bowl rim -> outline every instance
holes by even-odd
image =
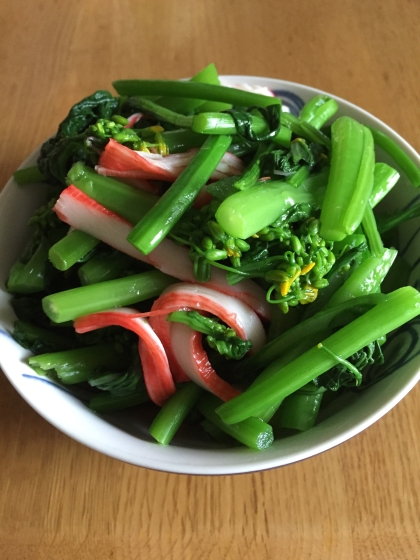
[[[266,470],[294,463],[322,453],[350,439],[370,426],[387,413],[407,395],[420,379],[420,367],[401,388],[374,411],[333,437],[329,437],[305,449],[286,454],[276,453],[275,445],[268,450],[257,452],[245,448],[223,449],[195,449],[172,446],[167,447],[137,438],[112,425],[82,405],[91,421],[91,432],[72,429],[65,417],[61,418],[51,411],[47,411],[25,391],[17,380],[14,372],[10,370],[0,351],[0,365],[5,375],[17,391],[32,408],[52,425],[73,439],[94,450],[116,459],[138,466],[155,470],[180,474],[207,475],[216,475],[239,474]],[[383,132],[387,134],[420,165],[420,155],[397,132],[369,112],[340,97],[310,86],[280,79],[255,76],[237,75],[224,75],[220,77],[222,84],[230,85],[244,83],[266,86],[272,89],[289,89],[309,98],[318,93],[326,94],[335,99],[346,112],[354,112],[365,117]],[[0,193],[0,214],[7,203],[6,198],[17,185],[11,176]],[[39,150],[39,147],[25,159],[19,168],[33,164]],[[124,444],[124,448],[113,445],[113,437]],[[73,409],[76,399],[72,399],[68,408]],[[29,367],[21,361],[20,367]],[[143,452],[137,453],[140,444]],[[97,437],[101,433],[109,437]],[[177,451],[167,453],[168,449]],[[309,431],[314,433],[316,427]]]

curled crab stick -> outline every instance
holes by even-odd
[[[109,326],[120,326],[136,333],[139,337],[138,347],[147,391],[152,401],[159,406],[163,405],[166,401],[176,390],[165,351],[161,342],[147,320],[138,316],[137,310],[129,308],[118,308],[120,309],[100,312],[78,318],[73,322],[76,332],[83,333]]]
[[[171,327],[171,340],[175,355],[179,364],[186,373],[188,380],[194,381],[198,385],[217,396],[225,402],[239,395],[240,392],[217,375],[208,358],[207,354],[202,345],[202,333],[193,330],[186,325],[179,323],[174,323]]]
[[[71,185],[62,191],[54,209],[60,219],[74,228],[89,234],[116,249],[136,259],[147,263],[167,274],[186,282],[196,283],[193,267],[186,248],[165,238],[147,257],[125,239],[132,228],[132,224],[117,214],[105,208],[73,185]],[[228,284],[225,273],[219,269],[213,269],[210,281],[204,284],[214,289],[242,300],[263,318],[269,320],[270,316],[270,305],[266,301],[264,291],[256,284],[249,279],[232,286]]]
[[[248,306],[234,297],[228,296],[199,284],[178,283],[163,291],[161,296],[153,303],[150,324],[160,338],[167,354],[173,376],[176,381],[200,380],[200,384],[224,400],[231,398],[233,388],[221,380],[210,366],[207,355],[201,344],[201,336],[193,335],[190,328],[185,329],[176,323],[168,322],[165,316],[153,312],[166,309],[171,311],[175,308],[182,309],[193,309],[209,313],[218,317],[236,332],[239,337],[252,342],[252,352],[259,350],[266,342],[265,332],[261,322],[256,313]],[[185,349],[188,348],[188,356]]]
[[[96,170],[101,175],[123,178],[174,181],[188,165],[198,150],[193,149],[183,153],[176,153],[165,156],[143,151],[136,151],[118,143],[111,138],[100,156]],[[232,154],[226,153],[212,175],[211,179],[220,179],[234,175],[240,175],[245,167],[240,159]]]

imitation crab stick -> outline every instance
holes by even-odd
[[[132,228],[132,224],[120,216],[101,205],[73,185],[69,187],[63,190],[54,208],[60,219],[76,229],[83,231],[138,260],[151,264],[156,268],[169,275],[187,282],[196,282],[194,275],[193,264],[189,259],[188,250],[184,247],[176,244],[169,239],[165,239],[147,256],[140,252],[125,239]],[[243,301],[262,317],[266,319],[270,319],[270,309],[262,289],[252,281],[246,280],[233,286],[229,285],[223,271],[217,269],[212,271],[211,279],[206,285],[221,292],[235,297]]]
[[[145,318],[138,317],[136,309],[120,308],[116,310],[111,310],[80,317],[74,321],[74,327],[77,333],[83,333],[109,326],[117,325],[135,332],[139,337],[138,348],[146,387],[151,400],[160,407],[176,390],[165,351],[160,340]]]
[[[240,338],[251,341],[253,351],[260,349],[265,343],[265,333],[261,322],[256,314],[245,304],[234,298],[197,284],[180,283],[164,290],[152,307],[152,312],[167,309],[193,309],[210,313],[218,317],[236,332]],[[191,379],[198,383],[224,400],[228,400],[239,393],[219,377],[209,363],[207,355],[201,344],[201,335],[180,324],[168,322],[165,316],[160,314],[156,314],[150,317],[150,324],[156,332],[165,348],[174,378],[179,381]]]
[[[96,171],[102,175],[123,178],[158,180],[173,182],[189,164],[198,150],[192,149],[186,152],[170,154],[165,156],[158,154],[142,151],[135,151],[115,141],[111,138],[100,156]],[[241,159],[236,156],[226,152],[217,167],[211,174],[210,178],[216,180],[235,175],[239,175],[243,172],[244,166]]]

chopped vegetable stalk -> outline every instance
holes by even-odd
[[[299,204],[308,204],[316,208],[320,207],[325,190],[323,188],[315,190],[303,187],[296,189],[284,181],[274,181],[259,184],[231,195],[222,202],[215,214],[216,220],[225,232],[233,237],[244,239],[250,237],[271,224],[293,206]]]
[[[74,230],[60,240],[49,249],[48,256],[55,268],[62,271],[68,270],[72,266],[86,257],[100,242],[100,241],[86,233],[76,230]]]
[[[384,163],[379,162],[375,163],[374,172],[374,179],[372,191],[369,201],[370,206],[373,208],[386,196],[395,185],[400,178],[400,174],[395,169]]]
[[[203,391],[200,387],[195,384],[190,382],[185,384],[165,403],[153,421],[149,429],[149,433],[161,444],[166,445],[170,443],[179,428],[187,415],[200,397]]]
[[[167,80],[119,80],[112,83],[119,95],[136,96],[140,96],[161,95],[196,99],[226,103],[236,106],[243,107],[258,106],[265,107],[274,103],[280,104],[282,102],[278,98],[274,98],[233,88],[210,84],[204,84],[189,82],[183,82]]]
[[[123,275],[123,272],[129,270],[132,265],[133,261],[130,257],[118,251],[116,251],[107,256],[94,256],[81,266],[78,270],[78,275],[82,286],[93,284],[104,281],[116,279]]]
[[[221,402],[218,398],[212,395],[206,395],[201,398],[198,407],[200,412],[217,427],[245,445],[253,449],[261,450],[268,448],[272,443],[274,439],[271,426],[260,419],[250,417],[240,422],[227,424],[220,417],[216,411]]]
[[[187,167],[148,213],[133,229],[127,237],[128,241],[147,256],[162,241],[184,213],[189,208],[200,191],[207,181],[228,148],[231,141],[230,136],[219,136],[208,138]]]
[[[338,105],[336,101],[327,95],[323,94],[320,94],[315,96],[305,104],[300,113],[300,117],[301,121],[311,124],[314,128],[319,129],[338,111]]]
[[[390,155],[391,157],[406,175],[413,185],[416,187],[420,186],[420,169],[416,163],[407,155],[405,151],[388,136],[379,130],[373,127],[369,127],[376,145],[377,145]]]
[[[60,323],[75,319],[80,316],[94,313],[116,307],[131,305],[159,295],[163,289],[173,283],[174,279],[156,270],[135,275],[72,289],[49,295],[43,298],[42,303],[44,312],[53,322]]]
[[[99,394],[92,397],[89,402],[89,408],[94,411],[100,414],[104,414],[133,407],[148,401],[150,400],[149,396],[145,387],[141,387],[128,395],[115,395],[108,392]]]
[[[331,170],[321,214],[321,236],[330,241],[339,241],[352,234],[361,223],[365,209],[372,191],[374,166],[374,146],[372,136],[368,129],[349,117],[341,117],[332,124],[332,145]]]
[[[16,170],[13,174],[14,179],[18,185],[24,185],[28,184],[41,182],[45,180],[45,176],[41,172],[37,166],[28,167]]]
[[[397,251],[393,249],[386,249],[381,257],[373,256],[369,257],[365,260],[357,267],[340,288],[333,294],[326,307],[331,307],[352,299],[362,296],[378,292],[381,284],[392,265],[397,255]]]

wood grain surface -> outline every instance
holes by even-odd
[[[197,560],[275,559],[294,560],[415,560],[420,558],[420,405],[420,387],[415,388],[398,406],[365,432],[329,452],[291,466],[253,474],[215,477],[172,475],[134,467],[98,454],[63,435],[32,410],[1,374],[0,379],[0,559],[5,560]],[[55,128],[74,102],[119,78],[177,78],[191,75],[213,61],[221,74],[248,74],[287,79],[321,88],[354,102],[384,120],[420,151],[420,41],[419,37],[420,3],[416,0],[291,0],[165,0],[153,3],[142,0],[43,0],[4,0],[0,5],[0,74],[1,94],[0,186],[13,171]]]

